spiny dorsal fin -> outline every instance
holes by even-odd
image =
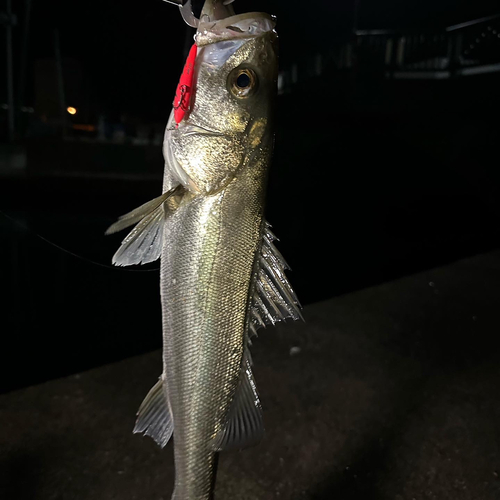
[[[163,389],[162,378],[160,378],[147,395],[140,407],[137,416],[137,420],[133,432],[143,434],[152,437],[157,444],[163,448],[168,442],[173,432],[173,422],[165,395]]]
[[[271,230],[269,224],[264,222],[263,239],[256,285],[252,301],[251,316],[249,327],[249,336],[253,336],[258,328],[290,318],[296,320],[303,319],[300,309],[301,305],[285,274],[285,270],[290,268],[273,243],[277,239]]]
[[[218,433],[214,440],[213,445],[214,452],[229,449],[237,449],[256,444],[260,441],[264,433],[262,414],[262,409],[256,387],[251,368],[251,361],[249,355],[247,348],[243,361],[239,384],[230,409],[227,421],[222,431]]]
[[[120,217],[119,220],[109,227],[105,234],[112,234],[137,223],[137,224],[122,242],[120,247],[113,257],[113,264],[119,266],[127,266],[137,264],[143,264],[152,262],[158,259],[161,253],[163,242],[165,211],[164,204],[171,197],[178,194],[183,189],[179,186],[166,192],[162,195],[146,203],[127,214]]]

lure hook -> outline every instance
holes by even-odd
[[[194,15],[192,11],[191,0],[164,0],[165,2],[173,4],[178,6],[182,17],[186,23],[190,26],[194,28],[198,28],[199,20]]]
[[[191,0],[164,0],[165,2],[173,4],[178,6],[180,10],[183,20],[190,26],[194,28],[198,27],[200,21],[193,13],[191,2]],[[226,7],[233,3],[235,0],[222,0],[222,6]]]

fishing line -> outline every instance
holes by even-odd
[[[113,266],[101,263],[75,253],[57,244],[41,235],[31,228],[25,224],[7,214],[2,210],[0,208],[0,213],[5,217],[11,221],[16,225],[33,234],[46,243],[56,248],[64,253],[68,254],[78,259],[92,264],[99,267],[116,270],[128,272],[152,272],[159,271],[161,268],[145,269],[130,269],[118,266]]]

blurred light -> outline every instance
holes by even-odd
[[[280,72],[278,76],[278,80],[277,84],[278,88],[278,93],[281,94],[283,93],[284,89],[284,84],[285,76],[283,72]]]
[[[75,115],[77,113],[77,109],[73,107],[68,107],[67,110],[68,113],[72,115]]]
[[[80,130],[89,132],[93,132],[96,130],[96,126],[89,124],[74,124],[73,123],[72,128],[76,130]]]

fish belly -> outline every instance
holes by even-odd
[[[176,469],[175,500],[211,499],[214,478],[216,458],[211,446],[213,439],[222,428],[237,387],[242,363],[246,325],[256,257],[261,241],[263,201],[265,178],[262,166],[253,168],[247,168],[222,191],[211,196],[187,195],[175,213],[168,219],[161,264],[161,293],[162,301],[165,392],[168,398],[174,424],[174,452]]]

